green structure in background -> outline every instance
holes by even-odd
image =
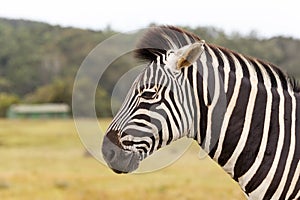
[[[69,118],[70,116],[70,107],[66,104],[19,104],[17,105],[13,105],[8,109],[6,114],[7,118],[14,119],[21,119],[25,118],[34,119],[39,119],[44,118],[42,119],[49,118]]]

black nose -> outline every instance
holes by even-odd
[[[123,149],[118,137],[118,132],[114,131],[109,131],[106,135],[103,140],[102,148],[102,152],[104,160],[106,161],[108,165],[114,172],[119,173],[126,173],[134,171],[138,167],[139,163],[139,154],[134,152],[126,151]]]
[[[118,154],[119,156],[122,150],[122,146],[121,146],[119,141],[118,140],[118,133],[114,131],[112,131],[107,133],[103,140],[102,148],[102,152],[104,160],[107,162],[110,167],[111,167],[110,164],[116,162],[118,159]],[[113,169],[116,170],[120,170],[118,169]]]
[[[115,159],[115,158],[122,148],[121,144],[120,144],[118,136],[118,132],[114,131],[111,131],[107,133],[103,140],[102,152],[105,160],[107,162],[109,162]]]

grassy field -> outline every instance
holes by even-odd
[[[207,200],[214,199],[245,199],[237,184],[216,165],[209,159],[201,159],[197,158],[197,152],[199,152],[197,145],[192,145],[188,151],[180,159],[170,166],[156,172],[142,174],[120,175],[115,174],[109,169],[93,158],[85,155],[87,154],[77,134],[74,124],[72,120],[16,120],[12,121],[4,120],[0,120],[0,199],[3,200],[70,200],[108,200],[113,199],[123,200],[178,199],[182,200],[203,199]],[[102,123],[108,124],[108,119]]]

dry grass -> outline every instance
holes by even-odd
[[[33,200],[37,199],[50,200],[70,199],[75,200],[98,200],[115,199],[124,200],[177,199],[207,199],[245,199],[237,184],[230,179],[218,166],[208,159],[199,160],[197,157],[198,147],[194,145],[174,164],[164,169],[155,172],[144,174],[120,175],[115,174],[106,167],[91,157],[84,156],[85,151],[78,137],[72,120],[53,121],[39,120],[34,121],[30,120],[14,121],[0,120],[0,199],[7,200]]]

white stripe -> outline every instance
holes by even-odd
[[[193,75],[192,73],[193,79],[193,92],[195,96],[196,109],[195,109],[197,116],[198,121],[194,121],[193,128],[196,126],[197,126],[196,131],[197,129],[197,133],[195,133],[192,135],[197,134],[197,141],[199,145],[201,143],[200,130],[200,123],[201,119],[200,110],[200,105],[198,99],[200,98],[197,89],[198,88],[197,81],[197,76],[198,72],[197,63],[193,64]],[[195,68],[194,65],[195,65],[196,65]]]
[[[172,40],[167,34],[162,34],[162,35],[169,43],[171,47],[171,49],[178,49],[178,48],[174,42]]]
[[[187,88],[186,95],[184,95],[184,99],[185,98],[183,102],[183,106],[184,110],[188,111],[190,107],[191,113],[186,112],[187,114],[187,127],[190,129],[188,130],[186,130],[188,135],[187,136],[187,137],[191,137],[191,135],[195,135],[192,133],[194,132],[190,130],[193,127],[192,121],[193,122],[192,116],[194,116],[194,108],[191,107],[193,107],[192,96],[191,87],[190,83],[188,79],[188,68],[186,68],[185,71],[184,84],[184,88]],[[194,64],[193,66],[190,67],[194,67]],[[195,71],[197,71],[196,69]]]
[[[229,79],[230,67],[228,59],[226,59],[226,57],[220,49],[219,51],[221,56],[224,63],[224,68],[223,66],[224,72],[224,90],[226,94],[228,90]]]
[[[127,130],[131,129],[141,131],[139,132],[143,132],[152,133],[153,130],[151,128],[139,126],[137,125],[128,125],[124,128],[125,129],[121,131],[126,133],[127,131]]]
[[[164,134],[168,132],[166,125],[167,123],[165,119],[165,118],[156,112],[153,112],[146,109],[138,109],[135,113],[136,115],[143,114],[150,116],[154,119],[156,119],[161,122],[162,126],[163,139],[164,138],[165,138]],[[156,150],[158,146],[158,142],[159,134],[158,132],[161,130],[157,130],[159,131],[153,133],[155,137],[157,142],[155,144],[154,149]],[[165,146],[166,141],[165,140],[162,144],[162,146]]]
[[[181,137],[185,135],[187,130],[190,126],[188,123],[188,113],[184,111],[187,105],[187,101],[184,100],[184,96],[188,95],[187,94],[185,90],[184,95],[181,87],[181,90],[176,92],[178,93],[180,92],[179,96],[182,98],[181,102],[175,101],[176,102],[172,102],[172,107],[174,103],[177,107],[179,111],[179,113],[176,111],[174,106],[173,112],[177,115],[178,115],[179,120],[178,122],[180,125],[180,133]],[[184,88],[184,85],[182,81],[181,83],[183,88]]]
[[[147,142],[150,146],[151,149],[152,141],[150,137],[135,137],[131,135],[127,135],[123,137],[120,140],[121,143],[125,141],[139,142],[144,141],[142,142]],[[146,144],[142,143],[144,144],[138,144],[130,145],[126,146],[128,145],[122,145],[124,148],[132,151],[136,152],[138,151],[137,147],[143,147],[147,149],[147,152],[149,148]]]
[[[132,95],[132,99],[134,99],[133,103],[131,104],[129,104],[129,99],[128,101],[124,101],[126,102],[126,106],[120,110],[122,110],[121,116],[120,114],[120,119],[118,119],[118,125],[117,130],[119,130],[123,129],[123,128],[127,123],[130,119],[129,114],[130,116],[131,111],[134,110],[137,105],[139,100],[137,96],[133,96],[134,92],[132,92],[131,97]]]
[[[149,66],[148,70],[152,70],[150,72],[150,76],[148,78],[148,89],[149,89],[155,84],[153,83],[157,83],[153,81],[154,70],[153,72],[154,68],[153,67],[153,63],[151,67]]]
[[[248,68],[250,77],[250,81],[251,89],[247,107],[246,110],[245,119],[242,132],[240,138],[236,147],[230,158],[227,162],[223,167],[223,169],[233,176],[234,176],[234,167],[239,156],[243,150],[245,146],[248,136],[250,130],[253,112],[255,104],[256,97],[258,89],[258,83],[257,76],[256,72],[250,64],[242,57],[242,58],[246,64],[247,63]]]
[[[175,103],[176,105],[176,102],[168,101],[169,104],[171,108],[171,111],[166,107],[162,110],[164,110],[166,111],[171,123],[176,120],[178,122],[179,126],[179,130],[176,131],[179,132],[177,131],[181,132],[183,130],[182,123],[183,120],[186,120],[184,119],[182,120],[181,121],[181,117],[184,117],[184,114],[178,113],[177,112],[174,106]],[[170,87],[169,87],[166,89],[165,96],[166,94],[165,98],[166,100],[171,98],[170,97],[169,95],[170,89]],[[178,100],[178,94],[177,96],[178,91],[171,91],[172,92],[176,95],[174,95],[175,98],[174,98],[176,101],[176,96]],[[174,114],[175,118],[174,120],[171,114],[171,113],[172,112]],[[178,108],[181,109],[181,105],[180,105],[176,107]],[[176,90],[176,87],[174,87],[174,90]],[[174,129],[175,127],[175,122],[174,124]],[[171,77],[168,78],[172,79]]]
[[[218,143],[218,147],[217,148],[213,159],[217,161],[218,161],[219,157],[221,153],[222,148],[225,137],[226,131],[228,127],[229,121],[235,106],[237,101],[238,96],[242,78],[243,78],[243,74],[242,69],[239,63],[233,55],[232,57],[235,63],[236,69],[235,77],[236,75],[236,81],[234,89],[232,96],[225,113],[220,134],[220,138]]]
[[[153,132],[157,133],[158,131],[157,127],[152,123],[147,121],[143,119],[134,119],[130,121],[133,123],[140,123],[144,124],[152,130],[152,134]],[[157,139],[158,138],[157,135],[154,134],[154,137]]]
[[[200,58],[200,60],[202,64],[203,74],[202,73],[203,79],[203,94],[204,104],[207,105],[208,105],[208,71],[206,63],[207,61],[206,53],[203,53]],[[203,137],[202,139],[204,139]]]
[[[171,127],[173,136],[172,141],[175,141],[180,138],[180,134],[179,131],[176,126],[174,122],[174,120],[176,120],[177,119],[173,119],[170,111],[163,102],[162,104],[160,104],[157,108],[157,109],[161,109],[165,111],[167,115],[166,118],[169,118],[170,124],[171,122]],[[163,138],[163,142],[164,146],[165,146],[169,138],[170,132],[169,130],[165,131],[164,130]],[[166,126],[166,130],[167,128],[167,122],[163,125]]]
[[[160,70],[159,66],[158,68],[157,66],[156,69],[154,78],[154,82],[157,88],[159,87],[158,82],[158,77],[159,79],[158,74],[158,73]]]
[[[164,116],[163,116],[156,112],[150,111],[148,111],[149,114],[148,115],[155,119],[156,119],[161,122],[162,126],[162,143],[161,147],[166,146],[167,141],[169,137],[169,131],[167,126],[167,122]],[[158,142],[157,140],[155,147],[156,150],[158,146]],[[162,108],[167,110],[165,106],[162,104],[161,106]],[[173,131],[173,126],[172,129]],[[144,110],[143,108],[142,110]]]
[[[183,35],[186,40],[188,44],[192,44],[191,40],[190,39],[187,35],[183,33]]]
[[[210,106],[208,106],[207,126],[207,128],[206,137],[204,149],[207,152],[211,151],[210,150],[209,148],[210,146],[212,130],[212,114],[217,103],[219,98],[220,92],[219,74],[218,67],[219,65],[218,60],[215,55],[209,47],[207,47],[212,58],[212,65],[214,73],[214,81],[215,79],[214,87],[215,87],[214,91],[214,95]],[[209,67],[208,65],[207,67]]]
[[[126,99],[120,109],[117,115],[118,116],[114,118],[112,124],[114,124],[114,127],[112,127],[116,130],[119,130],[125,125],[128,120],[128,115],[129,115],[131,110],[133,110],[136,105],[138,100],[136,96],[133,96],[134,92],[133,87],[134,89],[134,85],[130,90]],[[129,99],[135,99],[133,104],[129,105],[129,103],[128,105]],[[117,122],[116,124],[114,123]]]
[[[147,75],[147,71],[151,69],[150,68],[146,68],[148,69],[144,71],[143,78],[143,86],[146,86],[148,79]]]
[[[299,199],[300,195],[300,190],[299,190],[295,197],[295,199]]]

